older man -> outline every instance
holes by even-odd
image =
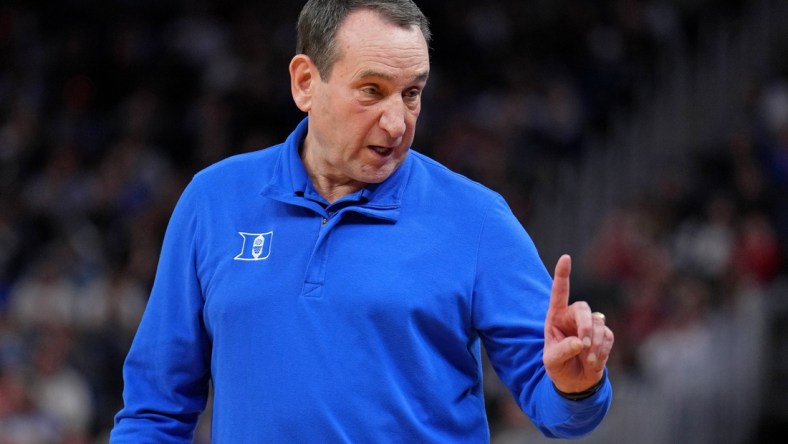
[[[151,299],[125,364],[125,407],[118,413],[111,443],[189,443],[208,394],[209,380],[214,388],[212,435],[216,443],[385,442],[426,443],[487,442],[489,438],[482,388],[481,343],[485,347],[495,368],[529,418],[548,436],[575,437],[589,432],[603,420],[613,394],[605,370],[614,335],[584,301],[569,304],[569,257],[560,258],[552,281],[532,242],[499,195],[410,149],[430,68],[428,21],[410,0],[309,0],[299,17],[299,48],[289,67],[294,104],[308,115],[283,144],[224,160],[195,175],[176,207],[167,232]]]

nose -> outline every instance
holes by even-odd
[[[392,95],[384,102],[382,112],[379,121],[380,127],[388,134],[390,138],[399,141],[401,137],[405,134],[406,128],[406,107],[401,97],[397,95]]]

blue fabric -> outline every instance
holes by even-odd
[[[573,437],[588,433],[600,422],[609,407],[612,394],[609,382],[593,397],[580,401],[565,400],[555,391],[542,366],[543,326],[552,282],[531,240],[499,195],[414,151],[390,178],[329,205],[313,190],[297,152],[306,131],[305,119],[282,145],[229,158],[198,173],[184,192],[174,212],[165,239],[151,298],[124,367],[124,407],[117,415],[111,443],[189,443],[198,417],[205,406],[210,380],[214,386],[213,443],[450,443],[490,441],[483,398],[480,346],[483,342],[498,373],[536,425],[548,436]]]

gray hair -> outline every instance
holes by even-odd
[[[431,34],[428,20],[412,0],[308,0],[302,9],[298,19],[297,28],[297,44],[296,53],[308,55],[315,64],[324,79],[329,79],[333,65],[340,56],[336,43],[336,35],[344,19],[352,12],[362,9],[369,9],[375,11],[386,20],[403,28],[409,28],[415,26],[419,28],[428,44],[431,39]]]

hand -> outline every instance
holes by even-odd
[[[590,306],[585,302],[579,301],[569,305],[569,278],[571,270],[571,257],[563,254],[559,259],[556,266],[550,302],[545,322],[545,341],[543,361],[547,373],[558,390],[568,393],[576,393],[589,389],[601,380],[614,340],[613,332],[606,327],[604,315],[600,313],[592,313]]]

